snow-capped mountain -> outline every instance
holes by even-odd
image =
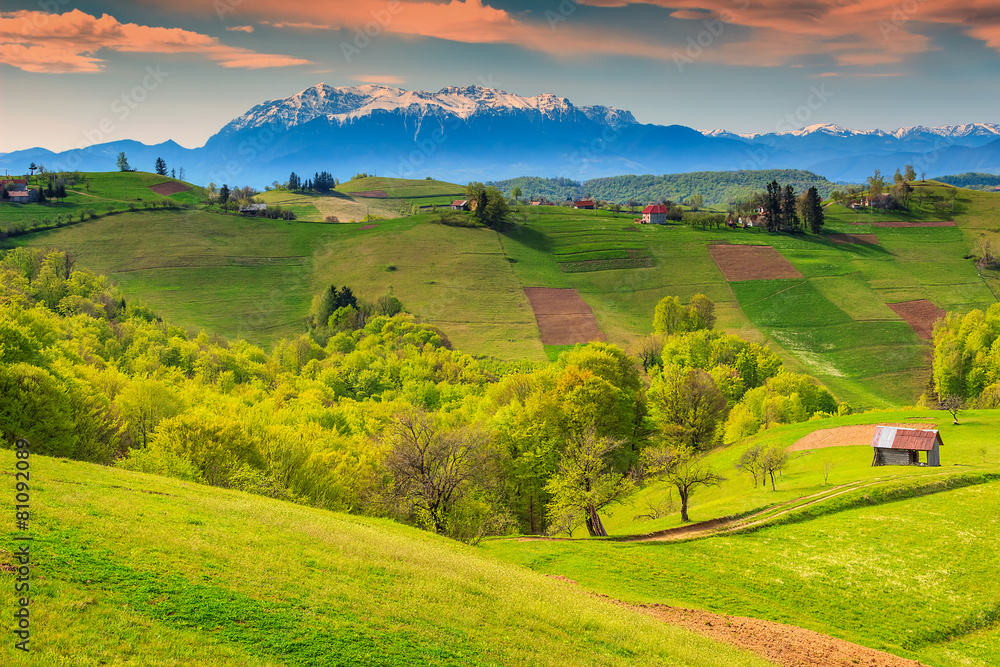
[[[737,133],[719,129],[701,131],[704,136],[751,140],[769,136],[789,136],[802,137],[817,134],[841,138],[852,137],[872,137],[876,138],[891,137],[902,140],[933,136],[953,139],[978,137],[994,140],[1000,138],[1000,123],[972,123],[933,127],[922,126],[904,127],[889,131],[879,129],[865,130],[857,130],[829,123],[811,125],[800,129],[768,133]]]
[[[51,169],[103,171],[114,168],[116,155],[125,150],[132,165],[149,170],[158,156],[184,170],[190,181],[262,186],[287,179],[291,171],[304,175],[325,170],[343,179],[359,171],[406,178],[434,177],[459,182],[495,180],[525,175],[562,176],[581,180],[612,175],[772,169],[807,169],[835,181],[861,182],[877,168],[888,174],[908,163],[930,176],[976,171],[1000,173],[1000,123],[976,123],[937,127],[904,127],[892,131],[851,129],[835,124],[818,124],[785,132],[736,133],[723,130],[699,131],[676,125],[639,124],[629,111],[607,106],[578,106],[555,94],[524,96],[480,86],[447,87],[435,92],[406,90],[378,85],[340,87],[318,84],[291,96],[259,104],[227,124],[202,147],[188,150],[169,142],[152,147],[124,140],[56,154],[40,148],[0,155],[0,167],[19,174],[33,161]]]
[[[527,97],[479,86],[447,87],[435,93],[424,91],[411,91],[379,85],[366,85],[350,87],[334,87],[321,83],[285,99],[274,100],[258,105],[224,127],[220,134],[259,128],[288,129],[320,118],[341,125],[382,112],[417,120],[416,129],[420,128],[420,121],[427,116],[451,118],[467,121],[477,116],[524,114],[558,122],[586,119],[609,126],[613,129],[637,123],[630,112],[611,107],[599,106],[576,107],[568,99],[551,94]]]

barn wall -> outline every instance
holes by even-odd
[[[911,465],[911,452],[907,450],[880,449],[879,451],[881,455],[881,465],[901,465],[906,466]]]

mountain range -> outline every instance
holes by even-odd
[[[977,123],[940,127],[908,127],[892,131],[855,130],[827,124],[765,134],[741,134],[722,130],[700,131],[683,126],[642,124],[629,111],[607,106],[575,106],[568,99],[550,94],[527,97],[479,86],[447,87],[435,93],[372,85],[336,88],[321,83],[289,97],[261,103],[224,126],[200,148],[187,149],[171,141],[150,146],[134,141],[115,141],[58,153],[39,148],[0,154],[0,168],[22,173],[32,161],[50,170],[113,171],[117,154],[124,151],[133,167],[149,171],[159,156],[171,167],[183,167],[188,182],[262,186],[287,179],[291,170],[305,176],[324,170],[345,179],[357,171],[407,178],[433,177],[458,182],[511,178],[527,174],[585,179],[616,175],[771,169],[807,169],[834,181],[861,182],[877,168],[888,174],[908,163],[927,175],[969,172],[1000,173],[1000,123]]]

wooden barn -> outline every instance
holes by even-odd
[[[940,447],[943,443],[938,430],[926,430],[910,429],[888,426],[876,426],[872,444],[874,452],[873,466],[897,465],[914,466],[940,466]],[[926,453],[921,461],[921,452]]]

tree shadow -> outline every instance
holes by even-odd
[[[512,227],[501,232],[506,238],[519,243],[533,250],[551,254],[554,247],[551,238],[542,232],[526,225],[513,225]]]

